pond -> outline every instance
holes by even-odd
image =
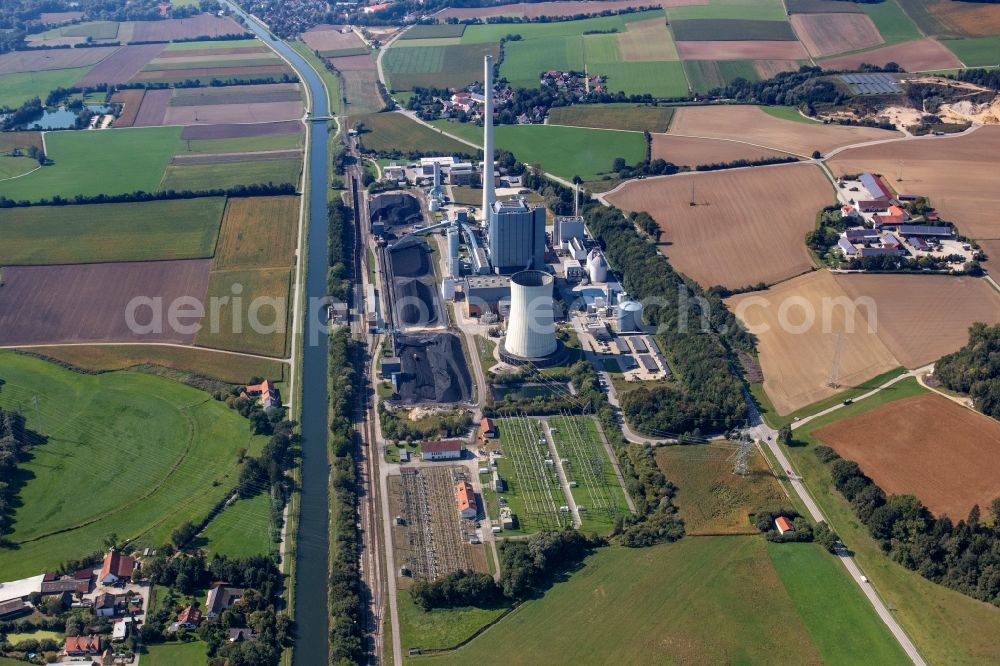
[[[27,128],[32,129],[51,130],[66,129],[70,129],[74,127],[79,112],[71,110],[63,106],[56,109],[45,109],[40,118],[32,120],[25,124]],[[88,105],[87,108],[95,114],[106,114],[113,112],[113,107],[100,105]]]

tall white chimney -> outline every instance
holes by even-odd
[[[484,107],[483,111],[484,121],[484,159],[482,183],[483,195],[483,221],[484,225],[489,225],[490,212],[495,199],[494,178],[493,117],[493,58],[490,54],[484,57]]]

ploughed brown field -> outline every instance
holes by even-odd
[[[533,3],[528,2],[505,4],[488,7],[466,8],[449,8],[435,14],[435,18],[442,20],[449,18],[463,19],[494,16],[514,15],[535,18],[543,16],[573,16],[578,14],[597,13],[610,10],[619,10],[632,7],[647,7],[651,6],[672,7],[703,5],[709,4],[709,0],[566,0],[560,1]]]
[[[118,118],[114,121],[114,127],[132,127],[135,123],[146,91],[143,89],[129,89],[116,91],[112,96],[111,101],[123,105],[122,111]]]
[[[141,127],[154,126],[159,126],[164,123],[165,117],[170,101],[172,93],[170,89],[165,88],[163,89],[153,89],[147,90],[142,100],[141,105],[133,122],[133,126]]]
[[[171,106],[166,109],[163,124],[172,125],[216,124],[229,123],[262,123],[278,121],[294,120],[302,116],[303,108],[301,101],[279,102]]]
[[[763,80],[772,78],[779,73],[787,71],[797,71],[801,64],[795,60],[769,59],[771,60],[758,60],[754,62],[754,68],[759,77]]]
[[[753,160],[778,157],[789,157],[788,153],[729,140],[713,139],[704,139],[664,134],[652,134],[652,159],[663,159],[678,165],[687,165],[693,167],[699,165],[734,161],[742,159]]]
[[[863,63],[883,66],[890,62],[895,62],[908,72],[958,68],[962,67],[961,61],[950,51],[936,40],[928,38],[879,48],[869,51],[824,60],[819,64],[826,70],[855,70]]]
[[[851,300],[870,297],[876,302],[878,310],[878,335],[902,366],[913,369],[933,362],[942,356],[956,351],[968,342],[968,329],[973,323],[984,322],[990,325],[1000,323],[1000,297],[984,279],[941,275],[868,274],[837,275],[837,281]]]
[[[786,415],[899,366],[898,362],[877,334],[874,320],[869,328],[868,309],[847,307],[849,299],[833,274],[824,269],[779,284],[765,291],[742,294],[726,299],[726,304],[740,320],[749,326],[757,341],[758,356],[764,375],[764,389],[779,415]],[[839,338],[842,340],[838,371],[838,382],[842,388],[833,388],[828,385]]]
[[[790,17],[790,21],[796,34],[811,55],[819,57],[869,48],[884,43],[884,40],[870,17],[866,14],[854,13],[832,13],[830,14],[796,14]]]
[[[0,132],[0,152],[8,152],[16,148],[24,150],[31,146],[41,149],[43,148],[41,137],[41,133],[36,131],[21,131],[17,132]]]
[[[93,65],[110,56],[116,51],[119,47],[93,47],[91,48],[61,49],[43,49],[23,51],[13,51],[0,55],[0,75],[21,72],[36,72],[41,71],[72,68]]]
[[[326,24],[321,24],[311,28],[301,35],[301,40],[314,51],[328,51],[364,47],[364,43],[352,30],[342,34],[341,28],[345,27]]]
[[[163,41],[168,41],[201,37],[219,37],[225,35],[240,35],[247,34],[247,30],[229,17],[220,17],[208,13],[186,18],[135,22],[131,38],[132,42]]]
[[[680,41],[676,43],[681,60],[741,60],[748,59],[753,60],[762,59],[797,60],[808,59],[808,55],[805,49],[799,42],[787,40],[781,41],[774,40],[770,41],[756,40],[752,41]]]
[[[231,76],[251,79],[262,75],[292,73],[288,66],[284,64],[270,65],[239,67],[195,68],[179,70],[170,70],[148,71],[141,72],[132,79],[135,81],[156,81],[167,80],[200,79],[222,78]]]
[[[888,494],[914,494],[936,515],[946,514],[954,520],[964,519],[975,503],[985,510],[993,499],[1000,496],[1000,422],[957,404],[939,394],[926,394],[893,402],[816,430],[813,434],[825,444],[835,449],[842,457],[858,462],[863,471]]]
[[[198,125],[185,127],[182,131],[181,138],[186,140],[243,138],[257,136],[266,136],[303,133],[303,124],[298,121],[280,121],[282,122],[251,124],[232,124]]]
[[[957,36],[979,37],[997,35],[1000,31],[1000,6],[991,3],[957,2],[949,0],[922,0],[929,14],[946,28]]]
[[[246,55],[251,56],[255,54],[268,54],[272,52],[265,46],[260,46],[217,48],[191,49],[168,51],[164,51],[158,56],[157,60],[182,58],[184,59],[200,57],[214,57],[230,55]]]
[[[815,226],[815,213],[834,198],[832,186],[815,165],[791,164],[734,171],[717,171],[633,181],[607,196],[609,202],[627,211],[646,211],[658,221],[663,232],[661,250],[677,269],[706,287],[720,285],[730,288],[739,288],[763,282],[772,283],[803,273],[814,266],[803,241],[805,234]],[[696,205],[691,207],[693,185]],[[788,197],[786,192],[795,192],[795,197]]]
[[[122,47],[99,63],[78,81],[74,84],[79,87],[95,87],[101,84],[115,85],[127,82],[139,73],[146,64],[154,58],[166,47],[165,43],[153,44],[131,45]]]
[[[336,57],[328,60],[337,70],[342,72],[351,71],[372,71],[376,70],[376,64],[370,55],[364,54],[363,55]]]
[[[168,324],[166,307],[178,297],[192,297],[202,302],[207,291],[211,259],[69,265],[4,267],[3,285],[0,289],[0,345],[19,345],[80,342],[159,342],[192,343],[194,335],[173,330]],[[138,297],[163,299],[163,330],[147,334],[140,334],[130,329],[126,317],[128,303]],[[151,312],[147,307],[137,310],[135,320],[141,324],[151,324]]]
[[[969,134],[950,137],[931,137],[846,150],[830,159],[828,164],[836,176],[867,170],[885,174],[890,185],[899,193],[925,195],[938,210],[942,218],[955,223],[962,234],[975,239],[1000,239],[1000,189],[997,178],[997,157],[1000,153],[1000,126],[983,126]]]
[[[815,149],[825,153],[833,148],[868,141],[902,137],[898,132],[862,127],[852,127],[800,122],[773,117],[755,106],[706,106],[677,108],[669,132],[674,134],[736,140],[806,156],[810,156]]]

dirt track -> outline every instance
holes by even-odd
[[[609,202],[627,211],[648,211],[660,224],[664,232],[660,240],[670,244],[660,248],[677,269],[706,287],[716,285],[738,288],[762,282],[771,283],[808,271],[813,265],[803,240],[805,234],[815,226],[815,213],[834,199],[832,188],[817,166],[792,164],[735,171],[719,171],[633,182],[607,197]],[[794,191],[797,196],[781,205],[785,191]],[[697,205],[691,207],[692,187]]]
[[[937,394],[926,394],[894,402],[816,430],[814,434],[819,440],[835,449],[843,457],[858,462],[862,470],[886,492],[892,494],[914,494],[936,515],[947,514],[954,520],[964,519],[973,505],[977,503],[985,510],[989,503],[1000,494],[1000,422],[958,405]]]

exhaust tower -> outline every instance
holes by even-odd
[[[484,125],[484,155],[482,185],[483,195],[482,220],[484,224],[488,224],[491,210],[495,199],[494,182],[494,175],[495,169],[493,139],[493,109],[494,105],[493,94],[493,58],[490,54],[484,57],[484,107],[483,111]]]

